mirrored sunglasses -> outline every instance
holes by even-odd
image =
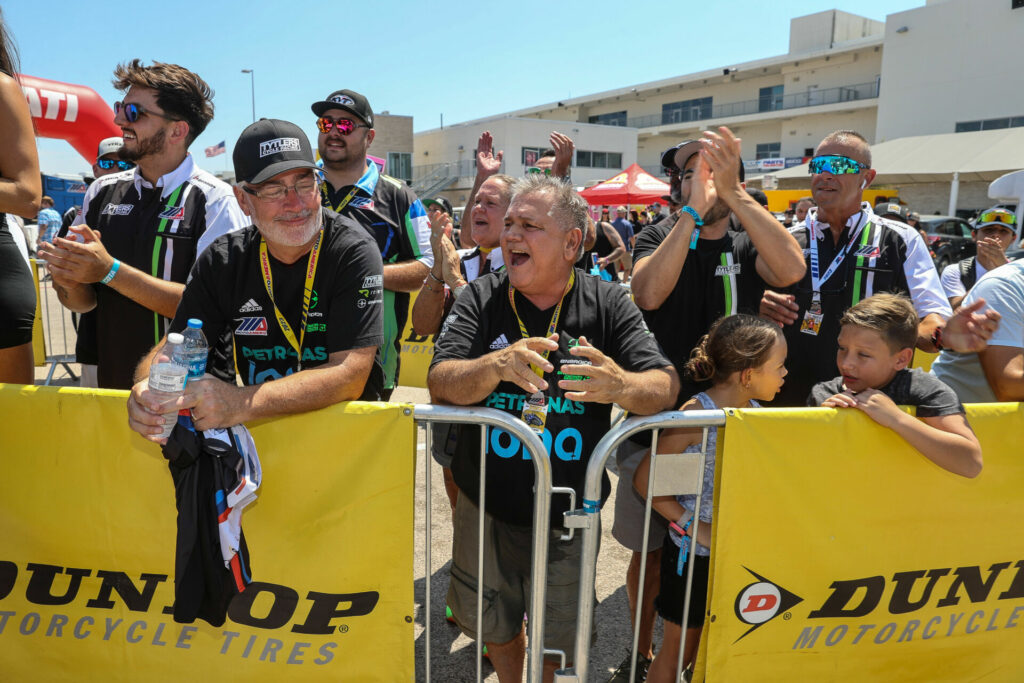
[[[114,103],[115,116],[123,110],[125,118],[129,123],[136,123],[140,117],[147,115],[151,115],[159,117],[169,121],[176,120],[168,115],[148,110],[136,103],[126,103],[119,101]]]
[[[542,174],[550,176],[551,174],[551,169],[542,169],[538,167],[529,167],[525,170],[529,174]]]
[[[359,124],[350,119],[344,118],[335,120],[325,116],[318,118],[316,122],[318,130],[322,133],[328,133],[334,126],[341,135],[348,135],[358,128],[370,128],[365,124]]]
[[[998,223],[1010,226],[1016,226],[1017,222],[1017,218],[1015,214],[1009,211],[1000,209],[1001,210],[991,210],[983,212],[979,215],[977,222],[978,226],[985,223]]]
[[[814,174],[829,173],[834,175],[855,174],[868,169],[869,166],[846,156],[838,155],[823,155],[812,158],[809,163],[809,174]]]
[[[116,166],[121,171],[133,169],[136,165],[131,162],[122,160],[104,159],[100,159],[96,161],[96,165],[101,169],[108,170]]]

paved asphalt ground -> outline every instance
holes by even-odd
[[[472,682],[476,680],[475,644],[444,618],[444,603],[448,585],[448,568],[452,540],[450,507],[443,486],[440,467],[431,460],[431,504],[432,526],[431,587],[431,680],[446,683]],[[624,578],[630,554],[612,538],[610,533],[614,503],[615,474],[611,473],[613,493],[602,513],[602,535],[597,575],[598,604],[595,613],[598,639],[591,652],[591,681],[604,683],[625,656],[631,642]],[[425,518],[424,435],[421,429],[418,435],[416,492],[415,573],[416,626],[415,639],[417,681],[424,681],[426,648],[424,603],[425,591]],[[45,337],[53,342],[47,353],[74,353],[74,330],[51,289],[44,282],[44,326],[48,318],[50,328]],[[426,390],[401,386],[391,398],[395,402],[426,403],[429,399]],[[77,386],[79,382],[68,374],[67,369],[79,376],[78,364],[57,365],[51,384],[58,386]],[[496,683],[498,677],[486,659],[483,665],[483,680]],[[50,369],[49,365],[37,368],[36,384],[44,384]],[[374,654],[380,658],[382,667],[387,665],[388,652]],[[660,642],[661,630],[659,622],[655,642]]]

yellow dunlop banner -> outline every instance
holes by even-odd
[[[412,309],[418,293],[410,294],[409,314],[401,339],[401,363],[399,385],[404,386],[426,388],[426,377],[433,357],[435,334],[425,337],[417,335],[412,328]]]
[[[170,474],[158,447],[130,432],[126,425],[125,392],[0,386],[0,458],[0,680],[179,681],[185,676],[228,681],[326,680],[389,681],[414,679],[413,566],[414,423],[403,405],[351,403],[307,414],[250,425],[264,473],[257,502],[245,510],[243,526],[250,553],[253,583],[233,600],[224,625],[174,623],[172,616],[176,522],[175,494]]]
[[[1016,403],[971,405],[967,415],[984,449],[984,470],[973,481],[938,468],[898,437],[855,410],[731,410],[720,446],[709,624],[707,632],[707,681],[1024,681],[1024,536],[1019,527],[1024,514],[1024,460],[1020,447],[1024,413]]]
[[[44,337],[44,330],[42,322],[41,293],[39,278],[38,263],[34,258],[31,262],[31,268],[36,292],[37,300],[33,325],[32,341],[35,366],[40,367],[46,365],[46,349]],[[59,312],[63,313],[62,308]]]

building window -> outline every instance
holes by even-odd
[[[992,119],[961,122],[957,122],[955,126],[955,132],[959,133],[964,132],[973,132],[981,130],[992,130],[1019,127],[1024,127],[1024,116],[1017,116],[1015,117],[1007,117]]]
[[[712,97],[707,97],[664,104],[662,108],[662,124],[696,121],[709,118],[712,114]]]
[[[388,152],[387,159],[387,173],[393,177],[405,181],[412,181],[412,166],[411,153],[404,153]]]
[[[771,143],[756,144],[756,160],[779,158],[781,157],[781,142],[775,142]]]
[[[547,148],[543,147],[522,147],[522,164],[526,167],[534,167],[542,154]]]
[[[627,112],[625,111],[615,112],[589,116],[588,122],[592,124],[596,124],[618,126],[627,126]]]
[[[759,106],[758,111],[761,112],[781,110],[783,102],[783,85],[777,85],[775,86],[760,88],[759,93]]]
[[[586,168],[599,168],[620,169],[622,164],[622,154],[613,152],[603,152],[579,150],[576,153],[576,166]]]

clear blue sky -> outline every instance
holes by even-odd
[[[309,105],[337,89],[349,88],[367,95],[374,110],[413,116],[415,131],[437,127],[442,113],[447,124],[614,88],[787,53],[790,18],[834,8],[884,21],[886,14],[922,6],[925,0],[793,0],[775,3],[753,0],[706,3],[664,0],[564,2],[524,0],[514,3],[474,2],[403,2],[345,3],[299,0],[269,3],[249,1],[105,2],[9,0],[0,4],[19,49],[23,74],[90,86],[109,102],[121,99],[110,83],[115,64],[134,58],[178,63],[200,74],[215,91],[216,117],[191,150],[209,171],[226,169],[236,137],[251,120],[250,81],[243,68],[255,69],[256,117],[281,118],[299,123],[311,137],[316,132]],[[88,164],[65,141],[39,139],[42,171],[73,173],[88,171]],[[206,161],[202,150],[225,139],[228,154]]]

